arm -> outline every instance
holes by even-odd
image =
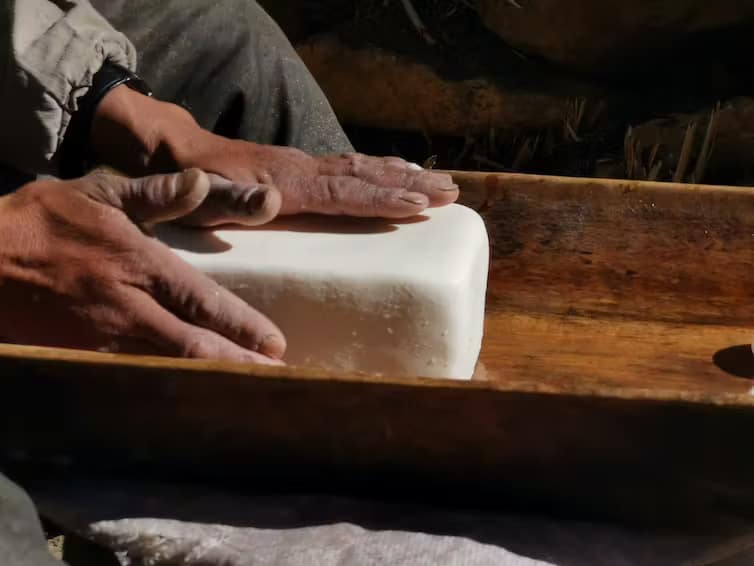
[[[223,138],[199,127],[188,112],[174,105],[149,98],[121,86],[104,97],[96,109],[89,140],[94,154],[104,163],[134,176],[197,167],[233,181],[234,191],[219,190],[206,201],[214,219],[218,211],[230,207],[236,210],[253,188],[263,188],[266,195],[274,195],[274,206],[253,207],[266,212],[249,219],[234,217],[233,221],[258,224],[276,215],[306,212],[360,216],[402,217],[417,214],[429,206],[440,206],[455,201],[459,192],[449,175],[430,172],[396,158],[373,158],[356,154],[337,156],[314,157],[292,148],[282,148]],[[91,84],[92,77],[108,58],[133,70],[136,52],[124,36],[112,29],[86,0],[4,0],[0,12],[0,40],[7,41],[0,66],[0,159],[18,169],[38,173],[55,173],[61,144],[78,99]],[[202,211],[198,223],[208,223]]]
[[[136,64],[136,53],[130,42],[107,23],[86,0],[2,0],[0,7],[0,78],[0,159],[15,168],[34,173],[55,173],[61,144],[72,114],[77,108],[76,101],[91,84],[93,74],[109,59],[133,70]]]

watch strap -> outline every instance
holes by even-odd
[[[94,117],[97,107],[104,97],[113,89],[123,84],[147,96],[151,96],[152,92],[146,83],[139,77],[126,68],[110,61],[106,61],[93,77],[91,86],[85,94],[77,99],[78,110],[71,117],[61,148],[60,174],[62,178],[76,178],[85,175],[94,165],[94,157],[90,143],[91,131]]]

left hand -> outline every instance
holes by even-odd
[[[227,186],[234,191],[235,196],[224,195],[222,190],[215,192],[217,199],[224,202],[244,197],[245,190],[256,187],[266,194],[266,217],[256,215],[254,224],[271,219],[277,214],[312,213],[369,217],[402,218],[419,214],[428,207],[442,206],[454,202],[460,194],[450,175],[429,171],[396,157],[371,157],[355,153],[317,157],[292,148],[264,145],[221,137],[201,128],[187,111],[175,105],[148,98],[125,87],[118,87],[109,93],[99,105],[92,130],[92,142],[100,158],[106,163],[133,175],[173,171],[196,167],[234,181]],[[238,184],[247,188],[239,191]]]
[[[400,218],[415,215],[432,206],[441,206],[456,201],[459,191],[449,175],[430,172],[396,157],[377,158],[355,153],[315,157],[293,148],[261,145],[239,140],[230,140],[208,133],[204,137],[205,146],[199,149],[194,146],[189,151],[177,153],[177,169],[201,168],[237,182],[248,183],[275,188],[281,195],[280,215],[310,213],[364,217]]]

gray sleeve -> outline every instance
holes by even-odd
[[[77,100],[91,86],[92,76],[107,59],[136,70],[136,51],[124,35],[114,30],[87,0],[0,0],[0,102],[0,162],[24,171],[36,173],[56,173],[58,151]]]

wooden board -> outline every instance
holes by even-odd
[[[754,360],[748,347],[754,337],[754,203],[754,193],[749,189],[506,175],[457,174],[467,190],[465,198],[470,205],[483,210],[489,228],[493,249],[488,301],[487,332],[483,360],[493,380],[520,380],[552,385],[561,390],[591,382],[596,386],[708,393],[748,393],[754,384]]]
[[[492,257],[485,339],[477,380],[470,382],[326,375],[314,370],[261,367],[8,346],[0,347],[0,451],[13,464],[46,463],[68,468],[220,478],[263,490],[277,486],[396,493],[447,501],[538,506],[563,512],[670,522],[701,517],[704,512],[749,513],[754,503],[754,359],[748,346],[754,336],[754,191],[746,189],[477,173],[455,173],[463,189],[462,201],[482,211],[491,235]]]

